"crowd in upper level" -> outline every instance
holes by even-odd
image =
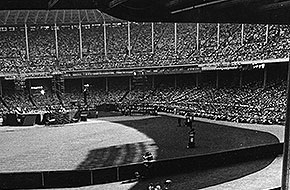
[[[78,26],[58,26],[56,32],[54,27],[45,26],[28,27],[27,38],[23,27],[17,27],[7,28],[7,31],[1,31],[0,40],[0,68],[3,73],[48,72],[56,70],[75,70],[131,67],[190,64],[200,64],[232,62],[254,60],[262,60],[284,58],[288,57],[290,31],[288,26],[278,25],[224,24],[207,24],[203,23],[199,24],[192,23],[176,24],[176,29],[174,23],[154,23],[152,28],[152,23],[130,23],[130,35],[128,35],[128,27],[127,23],[114,23],[106,25],[105,30],[103,25],[83,25],[80,31]]]

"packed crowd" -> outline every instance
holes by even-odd
[[[130,91],[122,89],[117,89],[108,91],[92,89],[89,92],[87,97],[89,105],[93,108],[99,105],[106,104],[113,104],[117,105],[121,108],[137,105],[156,107],[159,111],[163,111],[178,114],[183,114],[188,111],[197,117],[202,117],[212,119],[238,122],[272,124],[281,124],[285,122],[286,104],[286,85],[284,80],[270,84],[267,88],[261,88],[261,84],[255,83],[246,85],[241,88],[221,88],[217,89],[210,87],[196,88],[198,87],[186,87],[182,88],[162,87],[155,89],[147,89],[145,90],[137,89]],[[31,98],[17,94],[4,96],[3,101],[12,109],[23,110],[21,111],[45,110],[47,106],[61,105],[68,109],[78,108],[78,106],[84,105],[84,93],[76,92],[74,93],[65,93],[62,97],[58,97],[54,94],[34,94]],[[2,112],[7,111],[2,101],[1,108]]]
[[[153,101],[161,104],[164,111],[183,114],[188,111],[193,113],[194,116],[219,120],[224,120],[236,122],[254,123],[273,124],[281,124],[285,121],[286,105],[286,89],[285,85],[276,85],[266,89],[258,88],[254,86],[248,86],[241,89],[237,88],[213,89],[214,88],[200,89],[184,89],[176,91],[172,91],[168,90],[167,93],[163,91],[159,92],[154,96]]]
[[[56,51],[56,44],[54,27],[30,27],[28,30],[29,60],[27,59],[26,43],[24,29],[23,27],[14,27],[14,31],[1,31],[0,40],[1,45],[0,56],[0,65],[1,71],[6,73],[13,72],[21,73],[26,72],[44,72],[56,69],[65,70],[100,69],[105,68],[135,67],[169,65],[184,64],[202,64],[231,62],[253,60],[261,60],[283,58],[288,57],[290,31],[288,26],[276,25],[226,24],[199,24],[199,38],[197,38],[197,24],[191,23],[177,24],[175,40],[175,28],[173,23],[154,23],[153,28],[154,32],[153,34],[154,38],[152,46],[152,27],[151,23],[130,23],[130,45],[128,48],[128,28],[127,23],[113,23],[106,25],[106,50],[105,52],[104,30],[102,25],[86,25],[82,27],[82,59],[80,56],[80,38],[78,26],[60,26],[57,31],[58,51]],[[58,52],[58,59],[55,58]]]
[[[164,88],[153,90],[147,90],[145,93],[140,91],[130,93],[123,102],[127,102],[127,104],[139,104],[157,106],[160,112],[161,111],[184,115],[187,112],[191,112],[194,116],[212,119],[239,122],[251,123],[274,124],[282,124],[285,122],[286,106],[286,86],[285,81],[271,84],[266,88],[261,88],[261,85],[256,83],[243,86],[243,88],[222,88],[216,89],[211,87],[199,88],[195,87],[175,88]]]

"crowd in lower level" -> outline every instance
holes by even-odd
[[[194,116],[199,117],[219,120],[223,120],[237,122],[270,124],[282,124],[285,122],[286,108],[286,81],[279,81],[271,84],[264,88],[260,87],[259,83],[247,84],[241,88],[235,87],[220,88],[218,89],[211,87],[186,87],[182,88],[162,87],[155,89],[134,89],[130,91],[126,90],[111,90],[107,92],[102,90],[91,89],[88,95],[87,100],[88,105],[93,108],[103,104],[114,104],[122,108],[142,109],[150,107],[154,107],[159,111],[181,114],[190,111]],[[1,109],[2,113],[10,110],[16,110],[20,112],[30,112],[38,110],[44,110],[48,107],[60,105],[67,109],[76,108],[84,104],[84,100],[83,93],[66,93],[61,96],[54,94],[34,94],[30,96],[17,93],[3,96],[1,104]]]

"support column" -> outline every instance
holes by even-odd
[[[284,142],[283,155],[282,174],[282,181],[281,190],[289,190],[289,176],[290,172],[289,168],[290,162],[289,148],[290,142],[289,144],[290,132],[290,60],[288,60],[288,67],[287,86],[287,96],[286,115],[286,120],[284,132]]]
[[[197,72],[196,77],[196,87],[200,86],[199,85],[199,74]]]
[[[107,39],[106,28],[106,24],[105,19],[103,25],[104,39],[104,49],[105,57],[107,60]]]
[[[30,59],[29,52],[29,46],[28,35],[28,31],[27,24],[25,24],[25,34],[26,48],[26,57],[28,61]]]
[[[128,50],[128,55],[130,58],[131,54],[131,48],[132,50],[131,43],[131,36],[130,32],[131,34],[130,29],[130,23],[128,20],[127,26],[129,26],[127,28],[128,32],[127,30],[128,34],[128,48],[127,46]]]
[[[199,49],[199,29],[200,25],[201,24],[197,23],[197,28],[196,41],[196,47],[198,51]]]
[[[269,43],[268,42],[269,29],[269,25],[267,23],[266,28],[266,38],[265,36],[266,40],[265,38],[265,44]]]
[[[263,88],[266,88],[267,80],[267,68],[266,65],[264,69],[263,80]]]
[[[79,26],[79,41],[80,55],[81,60],[83,58],[83,54],[82,39],[82,26],[80,21]]]
[[[217,26],[217,47],[219,47],[220,43],[220,23],[218,23]]]
[[[156,88],[155,87],[155,76],[153,74],[152,79],[152,89]]]
[[[151,23],[151,43],[152,53],[154,53],[154,23]]]
[[[242,24],[241,33],[241,45],[245,44],[244,43],[244,24]]]
[[[55,36],[55,46],[56,58],[59,59],[59,54],[58,39],[58,35],[56,22],[54,26]]]
[[[105,80],[105,91],[108,92],[109,90],[108,81],[108,77],[106,77]]]
[[[177,23],[174,23],[174,51],[176,55],[177,53]]]

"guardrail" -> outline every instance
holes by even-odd
[[[100,184],[133,179],[137,170],[140,173],[145,172],[149,172],[151,177],[163,176],[187,172],[223,166],[265,158],[273,158],[282,153],[283,151],[283,143],[277,143],[275,144],[271,144],[226,151],[209,154],[176,158],[163,160],[154,161],[150,163],[150,169],[146,168],[143,163],[138,163],[102,168],[91,170],[79,170],[57,171],[28,172],[8,173],[0,173],[0,189],[24,189],[53,188],[76,187]]]

